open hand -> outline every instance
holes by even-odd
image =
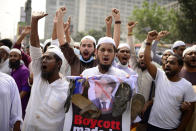
[[[22,34],[26,35],[29,34],[30,34],[31,30],[31,26],[27,26],[23,29]]]
[[[47,13],[41,12],[33,12],[32,15],[32,20],[38,20],[48,15]]]

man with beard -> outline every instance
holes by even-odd
[[[119,61],[116,65],[116,67],[126,72],[131,76],[132,75],[136,75],[136,72],[135,72],[130,68],[128,64],[130,57],[130,46],[126,43],[120,43],[120,44],[117,49],[117,55],[116,55]]]
[[[196,78],[195,80],[196,76],[196,48],[192,47],[188,47],[188,48],[184,50],[183,55],[184,66],[183,67],[180,73],[180,76],[186,79],[190,82],[191,82],[194,87],[194,90],[196,90]],[[194,115],[192,117],[190,122],[189,123],[188,127],[185,129],[188,131],[195,131],[196,129],[196,116],[195,118],[196,114],[196,105],[193,106],[195,106]],[[185,106],[188,106],[188,110],[190,106],[190,103],[188,102],[184,102]]]
[[[182,57],[183,53],[183,52],[186,48],[186,46],[184,42],[182,41],[177,41],[173,44],[172,48],[174,53],[179,56]]]
[[[28,106],[27,105],[26,115],[24,120],[23,129],[25,131],[62,131],[64,122],[65,114],[64,105],[67,98],[68,83],[64,77],[59,73],[64,57],[59,47],[55,46],[48,48],[46,52],[43,55],[41,50],[40,45],[38,33],[38,21],[42,18],[48,15],[42,12],[32,12],[31,30],[30,41],[31,44],[30,49],[30,53],[32,60],[32,69],[34,81],[32,87],[31,95]],[[63,10],[64,12],[67,10]]]
[[[1,46],[0,49],[0,72],[2,72],[10,75],[11,71],[11,69],[9,67],[9,57],[10,49],[6,46]]]
[[[156,90],[155,91],[155,97],[154,97],[152,109],[149,118],[147,131],[154,131],[175,130],[184,130],[186,126],[189,121],[194,109],[193,104],[196,100],[196,95],[192,87],[192,84],[183,78],[179,77],[179,73],[183,65],[183,61],[182,60],[179,56],[175,55],[170,55],[167,59],[164,70],[158,69],[151,61],[150,50],[151,52],[151,44],[153,40],[157,38],[157,33],[156,31],[152,31],[148,33],[147,37],[146,46],[144,54],[144,59],[146,63],[147,69],[152,77],[155,81]],[[182,101],[186,101],[191,102],[191,106],[189,111],[188,109],[183,115],[180,109],[180,108]]]
[[[132,69],[138,74],[138,78],[137,82],[138,86],[138,93],[142,94],[144,97],[146,102],[148,101],[150,93],[150,90],[152,83],[153,80],[148,71],[146,68],[146,65],[144,59],[144,50],[145,49],[141,48],[138,53],[138,58],[137,58],[133,41],[132,32],[132,31],[136,24],[136,22],[131,23],[133,24],[128,24],[127,28],[128,28],[127,44],[128,43],[130,47],[130,58],[129,62],[131,66]],[[153,54],[151,51],[151,56],[153,56]]]
[[[168,49],[164,51],[162,57],[161,56],[162,69],[164,70],[166,62],[167,62],[167,58],[171,55],[174,54],[172,50],[170,49]]]
[[[57,35],[59,42],[61,46],[61,49],[70,66],[71,66],[71,75],[78,76],[86,69],[88,68],[95,67],[97,64],[97,62],[94,56],[96,45],[96,41],[94,37],[90,36],[89,35],[84,37],[81,39],[80,50],[80,55],[78,59],[78,57],[74,52],[73,47],[72,49],[68,42],[65,43],[64,38],[64,34],[63,30],[61,32],[61,30],[63,27],[63,15],[60,15],[60,12],[57,13],[59,13],[58,17],[57,28]],[[120,13],[117,9],[113,9],[112,12],[113,15],[116,23],[114,27],[114,39],[118,39],[118,35],[120,39]]]
[[[28,80],[29,74],[30,76],[29,70],[25,65],[21,63],[21,57],[22,59],[21,52],[19,49],[14,48],[12,49],[11,50],[9,56],[9,66],[12,70],[11,72],[11,76],[14,78],[17,84],[21,99],[22,107],[23,117],[24,119],[26,107],[29,99],[30,93],[30,86],[28,84]]]
[[[111,75],[119,77],[126,77],[128,74],[125,72],[113,66],[112,65],[116,52],[116,46],[114,40],[110,37],[104,37],[100,38],[96,47],[96,57],[98,61],[98,65],[95,67],[87,69],[82,72],[82,76],[85,77],[89,77],[99,75],[105,75],[103,74]],[[130,117],[130,107],[123,112],[122,116],[118,117],[111,117],[111,115],[107,116],[106,114],[105,119],[111,119],[114,121],[120,121],[122,122],[120,127],[119,130],[130,130],[130,122],[131,124]],[[71,130],[73,122],[72,124],[72,121],[77,121],[75,117],[72,116],[72,109],[71,107],[66,115],[66,118],[64,124],[64,131],[68,131]],[[98,121],[100,119],[93,119],[94,121]],[[103,127],[104,129],[105,130],[109,130],[107,129]],[[86,119],[85,117],[84,121]],[[99,126],[101,124],[100,122]],[[114,126],[113,128],[115,128]]]

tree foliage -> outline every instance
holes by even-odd
[[[176,26],[174,24],[176,20],[176,16],[173,10],[169,11],[162,7],[161,7],[156,3],[150,4],[146,1],[145,0],[141,8],[135,7],[129,20],[133,21],[137,21],[138,23],[136,27],[136,29],[134,29],[134,34],[137,39],[141,41],[143,41],[146,37],[148,31],[153,30],[157,30],[158,32],[162,30],[166,30],[170,32],[171,35],[167,36],[165,40],[167,42],[172,43],[177,36],[177,32],[176,34],[175,29]]]
[[[178,1],[180,5],[180,10],[181,11],[177,12],[177,19],[176,24],[178,25],[176,25],[178,30],[180,39],[188,43],[196,43],[196,1],[194,0],[178,0]]]

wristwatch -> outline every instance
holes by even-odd
[[[146,45],[152,46],[151,45],[151,43],[147,42],[146,41]]]
[[[114,24],[121,24],[121,21],[119,20],[114,22],[116,23]]]

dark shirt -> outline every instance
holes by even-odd
[[[25,91],[29,93],[21,100],[22,105],[23,117],[24,117],[26,107],[29,99],[30,91],[30,87],[28,83],[28,79],[30,72],[29,74],[29,70],[25,65],[21,65],[19,68],[11,72],[11,75],[14,79],[18,87],[19,93],[22,91]]]
[[[62,44],[60,48],[69,64],[71,67],[71,75],[74,76],[78,76],[86,69],[94,67],[97,65],[97,61],[95,60],[92,61],[88,63],[85,63],[81,61],[80,60],[76,54],[74,52],[73,47],[72,49],[68,43],[67,43],[63,45]]]
[[[180,76],[184,78],[190,82],[193,84],[191,85],[196,85],[196,72],[190,72],[186,71],[183,67],[180,73]]]

